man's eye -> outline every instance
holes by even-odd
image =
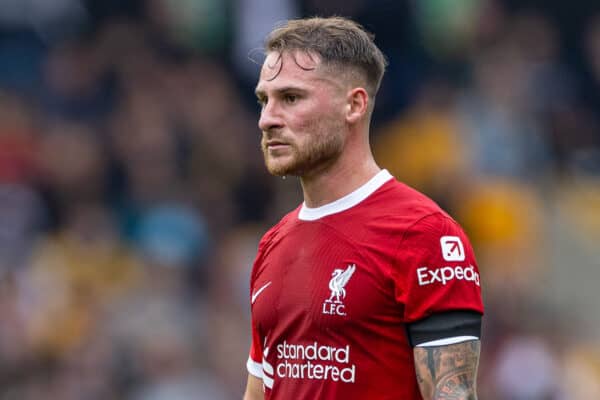
[[[291,94],[286,94],[284,98],[285,102],[292,104],[298,101],[298,97],[299,96]]]
[[[257,100],[258,105],[262,108],[264,108],[267,102],[267,100],[262,98],[258,99]]]

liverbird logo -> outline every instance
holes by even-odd
[[[323,303],[323,314],[334,314],[343,316],[346,315],[345,311],[345,307],[342,301],[346,296],[346,292],[345,287],[352,276],[356,269],[356,265],[352,264],[347,266],[346,270],[340,269],[335,269],[332,274],[332,277],[329,283],[329,288],[331,291],[330,297]]]
[[[356,268],[355,264],[353,264],[348,266],[347,270],[339,269],[335,269],[332,274],[332,277],[329,283],[329,288],[331,292],[330,298],[327,301],[332,302],[334,297],[336,298],[335,303],[341,303],[340,296],[342,299],[346,297],[346,292],[345,287],[349,280],[353,274]]]

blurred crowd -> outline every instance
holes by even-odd
[[[245,383],[249,336],[249,272],[260,237],[271,224],[302,201],[297,180],[272,178],[263,169],[253,88],[262,58],[262,38],[279,20],[308,15],[341,15],[354,17],[372,31],[391,64],[377,102],[371,141],[378,162],[401,180],[427,193],[460,221],[473,241],[481,270],[486,307],[479,390],[485,400],[588,400],[600,398],[600,248],[600,6],[583,1],[561,6],[559,1],[441,0],[398,1],[376,0],[128,0],[0,0],[0,399],[239,400]]]

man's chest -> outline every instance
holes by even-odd
[[[362,243],[348,239],[345,235],[328,232],[309,232],[313,234],[295,234],[285,238],[267,252],[255,269],[251,298],[253,317],[264,336],[277,332],[287,331],[285,336],[293,335],[301,339],[310,336],[364,327],[399,317],[400,311],[394,300],[394,287],[388,273],[392,257],[390,252],[383,251],[381,246],[369,246],[369,241]]]

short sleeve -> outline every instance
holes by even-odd
[[[252,325],[252,338],[250,350],[248,359],[247,364],[247,369],[250,374],[258,378],[262,378],[263,375],[262,370],[262,356],[263,358],[260,336],[257,330],[253,320]]]
[[[262,358],[263,360],[263,343],[259,329],[255,319],[254,312],[251,312],[252,316],[251,333],[252,341],[246,366],[249,373],[254,376],[262,379],[263,375]],[[266,247],[272,238],[274,227],[264,235],[259,244],[256,256],[252,268],[250,280],[250,291],[248,299],[252,310],[252,291],[254,287],[256,274],[261,264],[265,251]]]
[[[436,212],[421,219],[405,231],[396,256],[392,275],[394,280],[396,301],[403,307],[405,323],[410,323],[440,312],[456,310],[470,310],[483,314],[480,275],[472,247],[466,235],[458,224],[446,214]]]

